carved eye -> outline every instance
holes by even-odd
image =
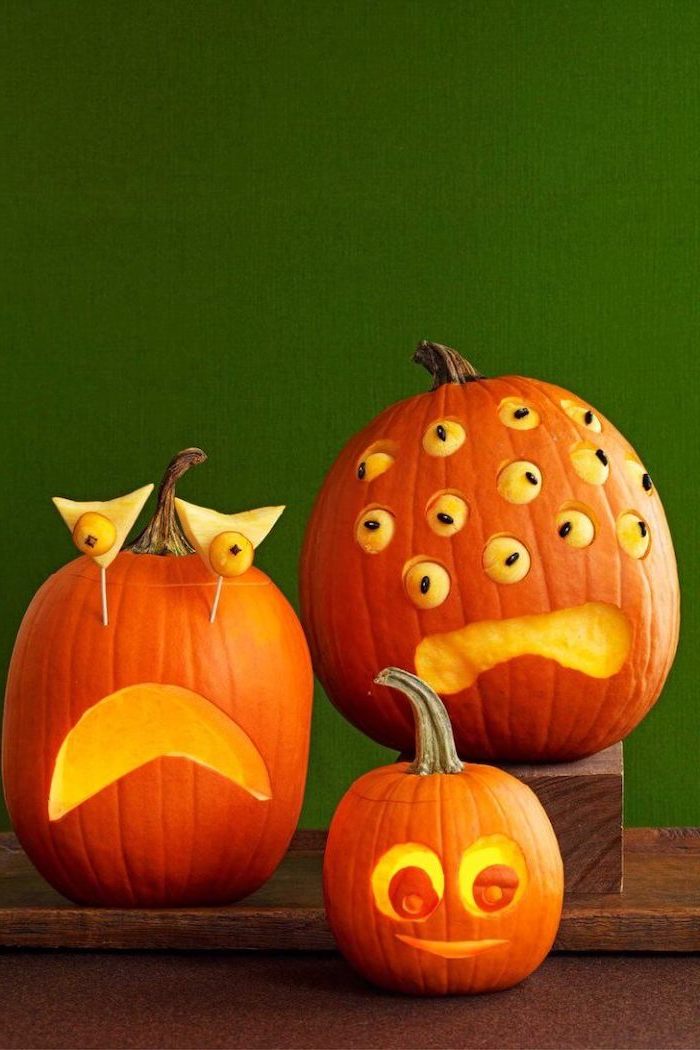
[[[484,917],[499,912],[516,903],[524,894],[528,881],[527,866],[520,846],[506,836],[498,834],[477,839],[463,854],[459,871],[459,890],[463,905],[470,913]]]
[[[440,860],[434,852],[421,844],[408,842],[398,844],[390,848],[378,861],[371,876],[371,885],[376,906],[380,912],[393,920],[420,922],[428,918],[438,906],[444,894],[444,874]]]
[[[531,562],[529,551],[522,542],[511,536],[505,535],[498,535],[491,538],[487,543],[483,553],[482,560],[484,571],[495,582],[507,584],[517,583],[523,579],[529,571]]]
[[[570,547],[577,549],[582,549],[590,545],[595,538],[596,530],[592,513],[578,505],[570,504],[562,507],[555,519],[555,525],[559,538]]]
[[[621,513],[618,517],[616,523],[616,533],[619,545],[627,554],[636,559],[641,559],[645,557],[649,550],[651,542],[651,536],[649,526],[642,516],[632,510]]]
[[[497,488],[500,495],[507,501],[513,504],[528,504],[539,495],[542,487],[542,476],[538,467],[530,461],[518,460],[503,467],[498,475]]]
[[[433,422],[425,433],[422,442],[424,450],[430,455],[436,457],[446,457],[451,455],[462,446],[466,438],[465,428],[459,422],[449,419],[440,419]]]
[[[635,488],[647,495],[651,495],[654,490],[654,485],[651,477],[642,464],[635,458],[628,455],[625,461],[625,470],[631,482]]]
[[[512,429],[524,431],[536,428],[540,422],[540,416],[537,410],[527,401],[516,397],[507,397],[501,401],[498,410],[499,418],[504,425]]]
[[[570,450],[570,458],[576,474],[583,480],[590,484],[601,485],[608,480],[610,469],[607,455],[604,450],[586,442],[581,442],[574,445]]]
[[[468,505],[462,497],[455,493],[445,491],[435,494],[431,499],[426,510],[426,515],[429,526],[438,536],[449,537],[460,531],[464,526],[468,518]]]
[[[365,552],[371,554],[379,553],[387,547],[393,538],[395,527],[395,518],[391,512],[381,507],[371,507],[365,509],[358,519],[355,529],[355,536],[358,543]]]
[[[380,443],[371,446],[366,450],[356,465],[356,477],[360,480],[368,483],[387,471],[394,465],[395,459],[394,455],[395,447],[394,443]]]
[[[409,563],[404,572],[404,585],[407,595],[418,608],[425,609],[432,609],[442,604],[449,595],[451,584],[450,576],[446,569],[437,562],[419,559]]]
[[[593,410],[570,399],[562,399],[561,405],[567,415],[579,425],[599,434],[602,430],[602,425],[598,417]]]

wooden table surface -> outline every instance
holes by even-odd
[[[0,1046],[4,1048],[203,1048],[454,1048],[667,1048],[700,1046],[700,955],[560,955],[550,957],[530,979],[511,991],[473,998],[418,1000],[375,992],[353,973],[339,956],[331,953],[104,953],[8,950],[0,953]]]

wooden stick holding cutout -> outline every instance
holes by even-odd
[[[192,504],[176,497],[175,506],[186,536],[201,558],[208,570],[217,575],[217,583],[209,618],[211,624],[215,622],[221,597],[224,580],[243,575],[253,564],[254,550],[269,533],[285,508],[281,506],[264,508],[228,515]]]
[[[82,502],[69,500],[62,497],[54,497],[53,502],[71,533],[74,544],[79,551],[93,560],[99,566],[102,624],[107,627],[109,622],[106,580],[106,570],[118,554],[130,530],[153,489],[153,484],[149,484],[123,496],[107,501]]]

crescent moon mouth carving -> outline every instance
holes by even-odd
[[[259,750],[244,730],[205,697],[186,688],[169,684],[144,683],[123,688],[104,697],[84,713],[66,735],[57,754],[49,792],[48,811],[50,821],[57,821],[96,794],[133,771],[160,757],[183,758],[214,771],[262,801],[272,798],[269,774]]]

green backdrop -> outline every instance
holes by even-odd
[[[698,359],[700,264],[700,4],[689,1],[448,0],[176,2],[161,3],[33,0],[4,6],[2,201],[1,435],[3,456],[4,538],[0,656],[5,667],[22,613],[42,578],[73,555],[70,540],[48,497],[108,498],[158,477],[172,452],[199,443],[211,459],[182,483],[182,496],[227,510],[283,501],[290,508],[259,555],[259,562],[294,598],[298,549],[315,490],[344,440],[389,402],[426,388],[426,377],[407,360],[418,338],[426,337],[462,348],[485,373],[522,372],[569,386],[611,416],[644,456],[667,506],[685,588],[682,648],[661,702],[626,744],[628,821],[639,824],[700,824],[697,778],[699,731],[696,713],[698,561]],[[321,825],[352,778],[387,756],[346,724],[318,691],[304,824]]]

